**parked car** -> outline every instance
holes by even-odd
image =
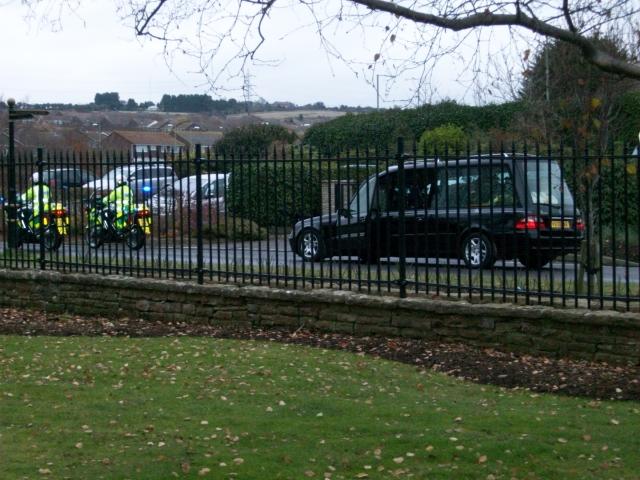
[[[59,188],[62,189],[66,189],[80,187],[86,183],[95,181],[96,179],[94,175],[80,168],[57,168],[57,169],[43,170],[42,181],[47,184],[53,189]],[[32,181],[35,182],[39,180],[39,172],[34,172],[32,176]]]
[[[161,163],[148,163],[142,164],[138,163],[115,168],[100,178],[85,184],[82,188],[88,191],[103,194],[115,188],[119,182],[123,180],[127,182],[135,196],[137,201],[149,198],[162,189],[167,185],[173,184],[176,178],[173,168],[171,166]]]
[[[151,198],[151,206],[152,210],[155,214],[164,215],[177,209],[179,205],[183,207],[196,205],[196,176],[185,177],[176,181],[171,185],[167,185],[157,194]],[[203,204],[209,204],[214,207],[220,213],[225,212],[225,194],[229,184],[230,174],[214,173],[202,175],[202,194]]]
[[[400,181],[398,167],[394,166],[370,177],[361,184],[347,208],[331,214],[301,220],[295,224],[289,238],[291,248],[306,261],[316,261],[338,255],[355,255],[366,261],[376,262],[381,257],[399,256],[400,233],[403,228],[407,257],[429,257],[462,258],[469,268],[488,268],[498,259],[517,259],[528,268],[540,268],[559,255],[578,252],[585,227],[558,164],[553,159],[527,159],[521,156],[506,156],[500,157],[478,157],[453,161],[423,160],[405,164],[404,226],[400,221]]]

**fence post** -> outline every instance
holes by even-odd
[[[397,140],[397,151],[396,155],[398,170],[399,196],[399,203],[398,207],[399,213],[398,219],[399,249],[399,277],[397,283],[399,287],[399,292],[400,298],[406,298],[406,287],[407,283],[406,276],[406,229],[405,220],[406,198],[406,187],[404,161],[404,139],[400,136]]]
[[[7,101],[9,112],[9,134],[8,169],[8,191],[9,195],[7,209],[8,230],[7,234],[7,244],[8,248],[18,248],[17,209],[16,167],[15,158],[15,122],[10,118],[15,108],[15,102],[12,98]]]
[[[36,161],[38,176],[38,189],[37,187],[38,196],[37,200],[38,204],[38,215],[37,219],[38,223],[39,249],[39,263],[41,271],[45,269],[45,248],[44,241],[45,227],[44,223],[45,215],[44,194],[43,190],[44,180],[43,171],[44,161],[43,148],[38,146],[37,151],[37,163]],[[35,187],[35,181],[33,186]]]
[[[198,284],[203,284],[204,276],[203,253],[203,222],[202,199],[202,169],[201,148],[201,144],[195,144],[195,157],[196,189],[196,225],[197,247],[197,280]]]

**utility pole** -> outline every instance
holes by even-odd
[[[45,110],[17,110],[14,98],[9,98],[7,102],[9,113],[9,147],[8,170],[8,185],[9,201],[7,207],[8,233],[7,240],[8,248],[17,248],[18,244],[17,215],[17,199],[16,176],[15,153],[15,121],[20,120],[30,119],[37,115],[47,115],[50,113]]]
[[[547,104],[550,100],[550,95],[549,80],[550,76],[549,67],[549,56],[548,51],[549,49],[548,42],[547,42],[544,48],[545,54],[545,78],[546,90],[545,95]]]
[[[247,72],[244,83],[243,87],[245,103],[245,109],[247,116],[249,113],[249,104],[251,100],[252,96],[252,91],[251,76],[250,72]]]
[[[99,122],[96,122],[91,125],[94,126],[95,126],[97,131],[98,146],[98,150],[102,150],[101,145],[101,134],[102,136],[101,130],[101,126]]]

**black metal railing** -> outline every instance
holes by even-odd
[[[266,152],[238,152],[224,154],[197,146],[195,152],[174,154],[152,148],[134,157],[120,152],[73,152],[17,151],[13,162],[0,155],[0,192],[3,196],[0,268],[27,268],[190,280],[272,285],[290,288],[335,288],[401,296],[418,295],[533,304],[636,310],[640,303],[640,157],[625,146],[613,143],[605,152],[559,146],[515,146],[435,149],[414,145],[407,149],[402,139],[385,151],[358,150],[326,153],[304,146],[284,147]],[[17,193],[26,194],[35,178],[45,184],[12,204],[8,196],[14,180]],[[120,202],[108,197],[125,181],[133,199]],[[17,231],[15,238],[8,234],[11,224]]]

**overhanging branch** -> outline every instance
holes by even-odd
[[[518,26],[544,36],[557,39],[578,46],[588,61],[605,71],[633,78],[640,79],[640,65],[626,62],[610,55],[606,52],[599,49],[587,38],[575,31],[560,28],[533,17],[527,15],[519,9],[518,14],[495,14],[487,10],[483,12],[455,18],[451,18],[418,11],[384,0],[348,0],[353,3],[364,6],[372,10],[381,11],[416,22],[455,31],[459,31],[481,27],[506,26]]]
[[[162,8],[167,1],[168,0],[159,0],[157,5],[153,11],[150,14],[146,15],[146,8],[142,9],[139,13],[141,17],[136,23],[136,35],[145,35],[149,33],[146,31],[148,26],[151,21],[158,13]],[[142,23],[140,26],[140,21]]]

